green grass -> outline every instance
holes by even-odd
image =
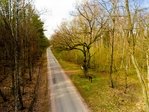
[[[71,62],[68,62],[61,60],[59,62],[62,66],[64,69],[65,70],[79,70],[79,68],[80,66]]]
[[[119,74],[119,76],[116,72],[114,75],[113,73],[115,82],[113,83],[117,86],[114,89],[109,86],[109,78],[108,73],[102,72],[94,72],[92,69],[91,71],[94,75],[93,81],[91,84],[88,79],[81,77],[83,76],[81,71],[80,70],[80,66],[63,60],[59,57],[57,57],[57,58],[65,71],[67,72],[68,71],[77,70],[70,75],[69,75],[72,81],[75,85],[79,91],[82,96],[85,100],[92,111],[93,112],[144,112],[144,104],[142,96],[142,91],[139,84],[138,85],[138,80],[136,79],[134,75],[130,75],[128,79],[128,87],[127,92],[125,95],[124,90],[125,90],[124,75],[121,71]]]
[[[120,87],[122,86],[117,86],[117,88],[113,89],[109,87],[108,81],[106,76],[100,76],[102,75],[95,76],[97,77],[93,79],[93,83],[91,83],[86,79],[81,78],[80,75],[71,75],[71,78],[74,83],[80,92],[83,97],[84,97],[87,102],[89,106],[93,112],[136,112],[136,104],[138,101],[139,100],[137,96],[136,92],[140,92],[138,90],[132,91],[131,92],[130,88],[138,89],[135,86],[135,84],[130,87],[127,94],[124,93],[124,88]],[[129,110],[131,111],[126,111]]]

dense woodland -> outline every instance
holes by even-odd
[[[39,61],[41,57],[49,43],[48,44],[48,40],[44,35],[44,30],[43,26],[44,24],[41,20],[36,10],[35,10],[31,1],[23,0],[1,0],[0,3],[0,100],[0,111],[13,111],[17,112],[18,110],[22,110],[27,107],[24,106],[25,101],[23,97],[25,97],[23,95],[27,92],[26,85],[27,83],[31,83],[31,85],[34,80],[36,82],[33,77],[33,73],[35,73],[34,69],[38,63],[39,67],[41,65]],[[37,89],[35,86],[35,90],[32,95],[30,100],[34,100],[34,94]],[[30,112],[32,109],[32,102],[29,102],[30,107],[29,110]],[[8,110],[2,110],[4,106]],[[34,88],[34,86],[30,88]]]
[[[109,85],[112,89],[117,88],[117,81],[120,80],[113,77],[119,77],[121,74],[123,77],[124,85],[124,92],[127,94],[128,85],[132,85],[127,81],[132,77],[138,81],[138,87],[142,87],[140,93],[142,94],[146,112],[149,112],[149,10],[141,0],[86,0],[80,5],[76,5],[76,10],[70,13],[74,18],[70,21],[65,21],[60,25],[58,30],[52,36],[51,42],[53,50],[58,53],[63,60],[75,63],[80,65],[84,72],[84,77],[92,77],[89,70],[105,73],[105,72],[109,74]]]

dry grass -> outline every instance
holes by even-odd
[[[139,84],[137,79],[135,78],[135,74],[128,77],[128,86],[127,93],[123,92],[125,91],[125,86],[124,75],[123,73],[119,73],[118,77],[117,74],[113,74],[114,76],[115,82],[113,83],[117,86],[114,89],[109,86],[109,77],[108,73],[98,72],[93,71],[91,72],[95,75],[91,84],[89,81],[89,80],[82,77],[82,73],[80,71],[80,67],[76,65],[61,60],[60,63],[64,69],[66,73],[68,73],[71,79],[76,86],[80,93],[87,103],[90,108],[91,108],[92,112],[145,112],[144,109],[144,105],[141,88]],[[74,70],[75,67],[75,72]]]

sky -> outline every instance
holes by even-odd
[[[46,37],[50,38],[50,37],[61,23],[62,21],[66,20],[70,20],[71,17],[70,12],[74,10],[75,8],[75,4],[77,3],[79,3],[84,0],[34,0],[35,6],[35,7],[38,11],[42,20],[44,23],[44,27],[46,31],[45,32]],[[149,7],[149,0],[139,0],[140,2],[141,5],[142,3],[145,7]]]
[[[38,11],[40,15],[41,19],[44,23],[44,27],[46,31],[45,32],[46,37],[50,38],[49,37],[54,33],[54,30],[56,30],[57,26],[60,25],[61,22],[65,20],[69,20],[71,18],[70,13],[72,11],[75,9],[75,5],[76,1],[77,3],[81,1],[82,0],[35,0],[34,3],[35,3],[35,7]]]

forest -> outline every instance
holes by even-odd
[[[69,21],[64,21],[55,32],[52,36],[50,41],[51,47],[55,55],[66,72],[69,72],[70,77],[80,92],[87,102],[90,108],[95,112],[149,112],[149,8],[142,4],[140,0],[87,0],[80,4],[76,5],[75,11],[71,12],[73,19]],[[91,79],[91,84],[87,79]],[[81,69],[83,70],[81,73]]]
[[[44,29],[43,25],[45,24],[41,21],[39,14],[34,7],[34,6],[32,1],[22,0],[0,0],[0,111],[3,112],[19,112],[17,111],[24,112],[32,112],[34,106],[33,106],[35,101],[40,79],[42,77],[38,74],[40,74],[42,66],[43,58],[42,58],[45,52],[45,49],[49,46],[49,42],[47,38],[45,37],[44,33]]]
[[[149,7],[141,0],[84,0],[80,5],[79,3],[75,5],[75,9],[69,13],[72,17],[69,21],[64,19],[62,23],[58,27],[50,38],[50,42],[45,35],[44,23],[40,17],[40,13],[35,8],[32,0],[1,0],[0,3],[0,111],[5,112],[47,112],[51,108],[49,104],[50,100],[49,96],[51,95],[48,90],[51,86],[52,82],[49,83],[47,68],[50,70],[50,64],[47,65],[47,59],[49,59],[49,64],[52,59],[53,61],[52,65],[59,63],[52,57],[46,57],[51,55],[46,55],[46,48],[53,50],[49,54],[53,52],[59,62],[87,104],[91,112],[149,112]],[[57,78],[61,81],[58,76],[62,74],[60,66],[57,72],[53,66],[53,74],[56,74]],[[58,83],[54,77],[54,82],[58,84]],[[59,88],[63,86],[58,85]]]

